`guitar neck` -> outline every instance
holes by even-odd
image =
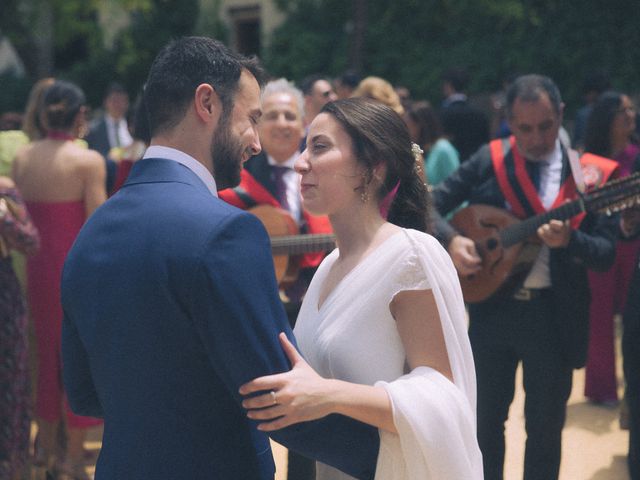
[[[297,255],[306,253],[327,251],[335,248],[335,236],[332,234],[308,234],[304,235],[293,235],[272,237],[271,240],[272,253],[275,255]]]
[[[502,243],[504,247],[509,247],[522,241],[535,234],[538,228],[543,225],[554,219],[563,221],[572,218],[585,210],[585,205],[582,199],[578,199],[564,204],[561,206],[541,214],[526,219],[510,226],[501,231],[500,235]]]
[[[640,202],[640,172],[623,178],[609,182],[603,186],[559,207],[511,225],[500,232],[501,241],[504,247],[508,247],[516,244],[535,234],[538,228],[553,219],[565,221],[583,212],[602,211],[609,213],[629,207]]]

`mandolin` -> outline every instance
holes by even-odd
[[[621,179],[609,182],[603,186],[582,195],[577,199],[566,203],[559,207],[521,221],[505,210],[487,205],[472,205],[462,209],[454,215],[451,223],[458,232],[474,241],[478,253],[482,259],[482,270],[472,275],[460,277],[465,302],[474,303],[483,301],[502,290],[506,290],[524,280],[537,256],[541,244],[536,235],[537,229],[553,219],[562,221],[570,219],[584,212],[603,212],[609,215],[615,212],[640,204],[640,172]]]
[[[297,264],[294,257],[306,253],[327,251],[335,248],[335,236],[331,234],[298,234],[299,230],[297,224],[287,211],[270,205],[260,205],[248,210],[262,222],[270,237],[276,277],[279,284],[294,281],[297,276]]]

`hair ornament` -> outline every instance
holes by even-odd
[[[416,162],[421,162],[422,160],[422,156],[424,153],[423,149],[417,144],[413,142],[411,144],[411,150],[413,155]]]
[[[414,169],[416,173],[422,178],[424,178],[423,165],[423,154],[424,152],[420,146],[413,142],[411,144],[411,151],[414,158]]]

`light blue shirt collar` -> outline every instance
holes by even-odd
[[[155,145],[147,148],[143,157],[144,158],[159,158],[171,160],[182,164],[196,174],[209,190],[213,196],[218,197],[216,182],[210,171],[201,163],[191,156],[183,152],[173,148]]]

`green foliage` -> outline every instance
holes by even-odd
[[[537,72],[551,76],[559,85],[567,102],[573,105],[580,103],[582,78],[594,68],[609,70],[616,88],[629,91],[636,90],[640,84],[640,49],[634,47],[640,44],[640,10],[627,0],[584,0],[578,3],[555,0],[396,0],[392,1],[370,0],[367,4],[367,19],[363,74],[380,76],[409,87],[415,97],[440,101],[440,76],[450,66],[465,66],[473,78],[469,89],[471,93],[496,91],[509,74]],[[352,2],[332,0],[278,0],[277,4],[290,15],[287,20],[275,33],[273,40],[263,57],[272,74],[297,79],[315,71],[337,76],[348,66],[348,47],[352,41],[348,26],[352,20]]]
[[[336,72],[346,67],[347,37],[344,33],[350,10],[350,4],[342,0],[326,0],[321,2],[316,0],[300,0],[296,2],[282,0],[277,3],[288,13],[288,19],[283,26],[276,30],[269,46],[263,54],[265,62],[271,72],[276,75],[298,80],[308,74],[319,72]]]
[[[116,62],[114,71],[127,87],[132,95],[137,94],[141,89],[145,81],[152,62],[158,52],[169,40],[193,33],[199,13],[198,0],[150,0],[150,8],[137,10],[132,13],[132,21],[130,27],[119,37],[115,51]]]
[[[145,81],[151,62],[161,47],[170,39],[193,33],[199,13],[199,0],[110,0],[111,5],[122,9],[131,16],[131,22],[120,33],[113,47],[106,47],[98,19],[98,11],[105,1],[97,0],[1,0],[0,31],[9,38],[25,63],[28,77],[22,80],[22,84],[29,85],[38,77],[50,75],[75,81],[84,89],[90,106],[101,106],[103,93],[109,83],[116,80],[122,82],[132,95],[136,95]],[[50,38],[46,37],[47,33],[35,27],[43,23],[50,28]],[[50,56],[51,69],[43,69],[42,60]],[[26,94],[18,99],[22,106],[26,98]],[[0,97],[7,95],[0,91]]]
[[[31,84],[23,78],[17,76],[13,73],[7,73],[0,76],[0,113],[7,112],[21,112],[24,107],[25,100],[31,87]]]

